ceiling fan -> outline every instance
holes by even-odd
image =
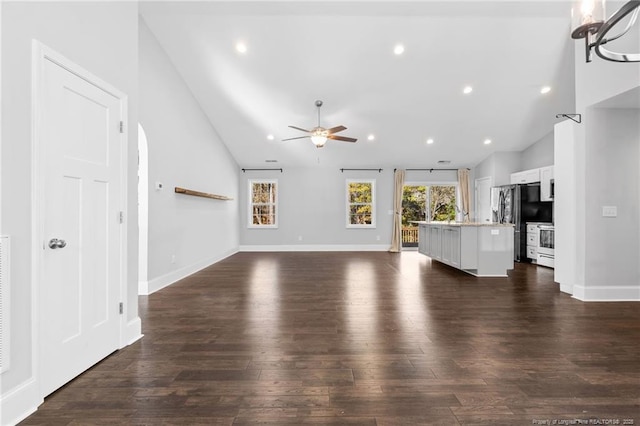
[[[346,130],[347,128],[341,125],[327,129],[320,126],[320,108],[324,103],[320,100],[314,101],[318,111],[318,125],[312,129],[308,130],[298,127],[289,125],[288,127],[305,132],[309,133],[309,135],[284,139],[282,140],[284,141],[307,138],[311,138],[311,140],[317,148],[322,148],[328,139],[346,142],[356,142],[358,139],[341,136],[337,136],[336,133]]]

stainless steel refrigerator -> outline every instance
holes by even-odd
[[[540,183],[536,184],[522,184],[501,186],[492,188],[491,193],[492,221],[498,223],[510,223],[514,224],[514,260],[519,262],[526,261],[526,222],[540,222],[553,223],[553,202],[540,202]]]

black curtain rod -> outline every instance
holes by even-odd
[[[346,170],[347,171],[377,171],[380,173],[381,173],[383,169],[381,168],[341,168],[340,171],[343,172]]]
[[[429,171],[430,173],[434,171],[457,171],[460,169],[444,168],[409,168],[403,170],[408,171]],[[399,169],[394,169],[394,174],[397,170]],[[466,168],[466,170],[471,170],[467,168]]]
[[[243,172],[250,171],[280,171],[282,174],[283,170],[284,169],[280,168],[249,168],[247,169],[243,168],[241,169]]]

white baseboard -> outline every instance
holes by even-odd
[[[573,291],[574,286],[570,284],[566,284],[560,283],[560,287],[559,287],[561,292],[571,295],[573,295],[574,289]]]
[[[124,347],[132,344],[144,336],[141,332],[141,319],[138,317],[135,318],[127,323],[124,332],[124,340],[123,338],[124,343]]]
[[[220,256],[203,260],[171,272],[159,277],[157,277],[146,282],[146,288],[141,288],[147,291],[144,293],[140,293],[141,287],[139,282],[139,295],[149,295],[182,279],[211,265],[216,263],[238,252],[238,250],[233,250]]]
[[[0,397],[0,425],[14,425],[22,421],[35,412],[39,406],[44,402],[43,398],[39,395],[39,390],[35,378],[30,378],[29,380],[18,386]]]
[[[11,390],[6,392],[2,389],[3,394],[0,395],[0,425],[15,425],[22,421],[32,414],[36,412],[38,408],[44,401],[40,394],[37,381],[33,377]],[[141,320],[137,316],[135,319],[128,322],[125,328],[123,340],[125,343],[121,348],[131,344],[143,337],[141,330]]]
[[[636,285],[637,286],[583,286],[573,285],[573,297],[579,300],[589,302],[595,302],[606,301],[611,302],[634,301],[640,301],[640,287]]]
[[[139,281],[138,284],[138,294],[141,295],[148,295],[149,293],[149,282],[147,281]]]
[[[289,252],[293,251],[306,252],[311,252],[334,251],[338,252],[355,251],[389,251],[389,244],[385,244],[383,245],[241,245],[239,249],[240,252]]]

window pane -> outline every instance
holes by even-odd
[[[365,182],[353,182],[349,184],[349,202],[352,203],[356,202],[363,203],[372,203],[372,184]]]
[[[410,221],[424,221],[426,217],[426,210],[427,188],[426,186],[404,186],[403,190],[402,209],[402,226],[414,226]]]
[[[350,224],[353,225],[371,225],[372,223],[372,219],[370,215],[350,215]]]
[[[371,180],[355,181],[347,180],[347,212],[347,226],[375,226],[375,217],[374,195],[375,181]]]
[[[253,193],[252,198],[252,203],[275,203],[276,193],[275,184],[271,183],[254,183],[252,190]]]
[[[436,185],[430,187],[430,204],[431,220],[436,221],[446,221],[455,220],[456,212],[455,208],[456,204],[456,186],[434,186]]]
[[[252,221],[254,225],[271,225],[275,224],[275,206],[271,205],[254,205],[253,208],[253,221]]]
[[[254,226],[259,227],[263,226],[268,227],[277,227],[276,207],[277,203],[277,181],[259,181],[250,181],[249,189],[251,193],[249,195],[250,202],[249,213],[249,227]]]
[[[372,222],[372,210],[371,205],[351,205],[349,217],[350,219],[349,223],[352,225],[370,225]]]

